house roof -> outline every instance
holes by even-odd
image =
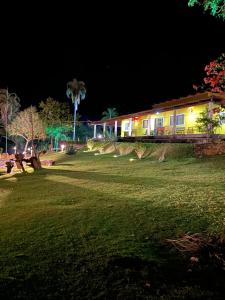
[[[190,95],[185,97],[182,97],[178,99],[174,99],[160,103],[153,105],[153,109],[158,109],[162,108],[163,109],[179,107],[183,106],[190,105],[203,102],[208,101],[213,98],[215,100],[220,100],[221,98],[221,96],[225,101],[225,96],[222,97],[222,94],[218,94],[207,92],[203,92],[205,93],[198,93],[194,95]]]
[[[92,122],[92,124],[100,125],[104,123],[108,124],[109,125],[114,124],[115,121],[118,121],[119,126],[122,120],[140,116],[143,116],[149,114],[153,114],[160,110],[160,111],[164,111],[172,109],[178,108],[189,105],[195,105],[199,103],[202,103],[210,101],[212,99],[217,102],[220,102],[221,104],[225,104],[225,93],[223,94],[213,93],[209,92],[206,92],[202,93],[198,93],[194,95],[190,95],[185,97],[182,97],[178,99],[174,99],[160,103],[152,105],[151,109],[138,112],[124,115],[121,115],[110,119],[95,121]]]

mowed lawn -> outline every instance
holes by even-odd
[[[205,278],[206,282],[198,280],[198,276],[187,271],[186,258],[169,247],[165,241],[168,238],[177,238],[188,232],[193,233],[200,232],[223,236],[225,231],[225,156],[199,160],[192,158],[177,160],[169,160],[161,163],[148,159],[129,161],[130,156],[114,158],[111,154],[94,156],[94,153],[81,153],[74,155],[57,154],[53,157],[57,160],[56,165],[31,174],[20,174],[0,177],[0,299],[220,299],[220,290],[213,285],[213,273]]]

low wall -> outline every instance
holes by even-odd
[[[0,159],[15,159],[15,155],[13,154],[4,153],[0,153]]]
[[[194,147],[196,157],[202,158],[201,157],[213,156],[218,155],[225,154],[225,143],[224,141],[220,141],[216,140],[218,141],[214,141],[206,143],[196,143]]]

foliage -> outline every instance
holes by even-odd
[[[32,106],[20,112],[19,112],[15,118],[8,127],[9,134],[13,136],[19,136],[23,138],[26,142],[25,149],[25,152],[28,145],[28,143],[33,139],[41,139],[45,138],[44,127],[43,122],[40,117],[38,112],[37,112],[36,108]]]
[[[72,118],[70,114],[70,109],[68,103],[64,102],[60,102],[50,97],[48,97],[45,101],[41,101],[39,105],[40,111],[40,115],[43,120],[47,125],[48,126],[63,124],[72,120]]]
[[[200,118],[199,116],[196,120],[196,125],[198,128],[200,132],[205,132],[209,134],[211,134],[215,133],[215,130],[221,126],[221,119],[218,114],[215,114],[211,116],[208,109],[206,109],[206,110],[200,113]]]
[[[72,100],[72,103],[74,103],[77,105],[81,104],[80,103],[80,100],[84,100],[86,95],[86,90],[85,83],[82,81],[76,81],[78,80],[74,78],[73,80],[67,83],[67,87],[66,94],[68,98]]]
[[[225,20],[225,1],[223,0],[189,0],[188,5],[191,6],[198,5],[203,7],[205,11],[209,10],[213,16],[221,17],[221,18]]]
[[[113,153],[116,152],[116,143],[114,142],[110,142],[103,146],[100,153],[105,154]]]
[[[87,147],[89,151],[93,151],[94,145],[95,144],[94,140],[90,139],[87,141]]]
[[[206,65],[205,70],[207,76],[204,78],[204,82],[206,86],[210,86],[209,87],[212,92],[225,92],[225,53],[223,53],[219,58],[209,63],[209,65]]]
[[[72,127],[70,127],[72,126],[67,124],[65,125],[60,125],[54,124],[56,125],[49,126],[45,128],[45,132],[47,136],[55,137],[54,138],[54,148],[58,148],[58,144],[60,140],[62,140],[66,141],[70,139],[70,135]]]
[[[225,53],[224,53],[216,59],[211,62],[207,65],[205,67],[206,76],[203,78],[203,82],[202,85],[198,86],[197,85],[193,85],[194,90],[207,90],[213,92],[217,92],[221,93],[225,92]]]
[[[118,116],[118,111],[117,113],[116,108],[107,108],[107,110],[102,113],[102,120],[110,119],[114,117]]]
[[[134,151],[135,145],[132,143],[126,143],[122,142],[120,143],[116,143],[116,150],[119,154],[120,155],[127,155],[133,152]]]
[[[20,108],[20,100],[16,93],[8,93],[8,90],[0,90],[0,120],[4,127],[6,127],[15,117],[18,112]]]
[[[93,134],[93,129],[87,124],[82,123],[84,122],[77,122],[76,132],[77,138],[78,139],[81,141],[85,141],[86,143],[87,138],[91,138]]]
[[[77,151],[74,145],[69,145],[71,144],[67,145],[66,150],[66,154],[71,155],[77,154],[76,153]]]
[[[135,145],[135,152],[138,158],[140,159],[147,155],[148,154],[146,144],[140,142],[136,142]]]

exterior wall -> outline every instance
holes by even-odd
[[[225,142],[221,141],[217,140],[219,141],[214,140],[213,142],[203,143],[199,144],[195,144],[195,153],[196,157],[200,158],[206,156],[211,156],[225,154]]]
[[[155,120],[157,118],[163,118],[163,122],[164,132],[165,135],[173,135],[173,126],[170,125],[170,116],[174,116],[174,110],[168,110],[170,111],[157,112],[153,114],[149,114],[133,118],[132,119],[132,136],[142,136],[147,135],[147,129],[143,127],[143,120],[147,119],[150,120],[150,135],[156,135]],[[208,102],[203,104],[195,105],[176,109],[176,115],[184,114],[184,125],[176,125],[177,134],[192,134],[198,134],[200,133],[196,125],[196,120],[200,115],[200,113],[208,109]],[[128,131],[125,130],[125,123],[129,123],[129,119],[124,119],[121,123],[121,136],[123,137],[128,135]],[[225,134],[225,122],[221,127],[217,129],[215,133],[220,134]],[[220,106],[215,104],[214,104],[213,108]]]

